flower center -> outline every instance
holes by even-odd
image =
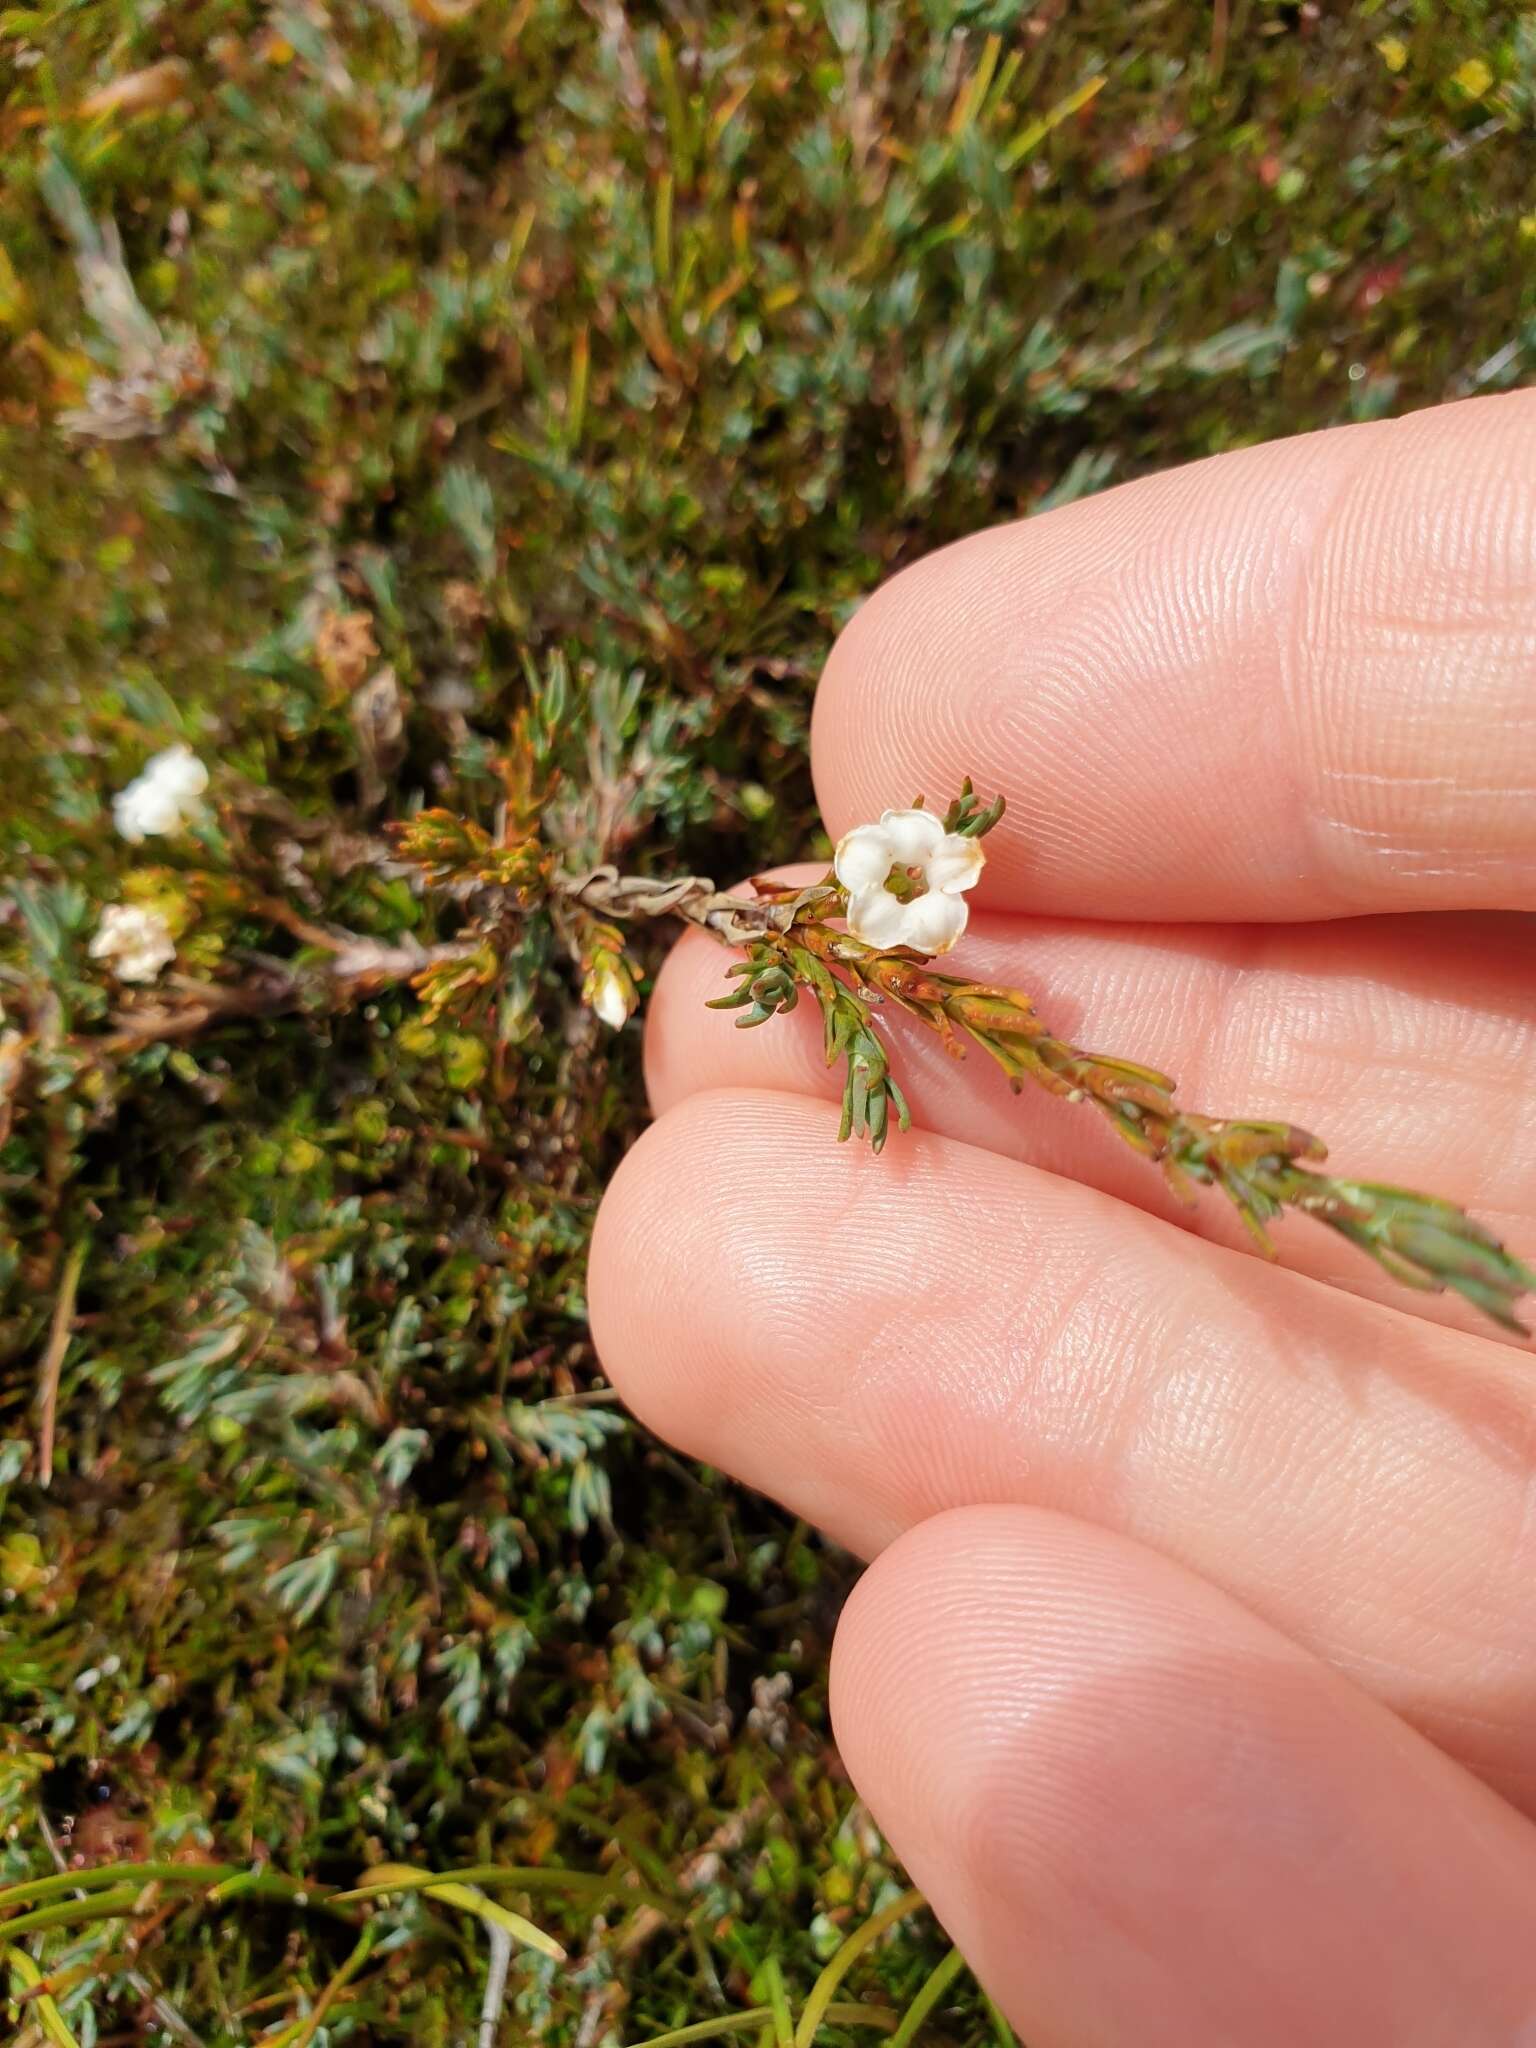
[[[893,866],[883,886],[885,891],[904,903],[928,893],[926,880],[922,869],[916,866]]]

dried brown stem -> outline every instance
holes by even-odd
[[[427,948],[412,942],[388,944],[349,933],[327,933],[330,958],[322,967],[289,967],[284,963],[266,962],[246,980],[236,983],[179,983],[172,1002],[133,1003],[115,1014],[116,1032],[105,1041],[104,1049],[113,1053],[133,1052],[154,1043],[188,1039],[217,1024],[317,1007],[323,1009],[371,995],[382,988],[413,979],[432,968],[468,959],[477,951],[476,941],[454,941]]]
[[[720,891],[710,879],[691,875],[663,882],[649,877],[624,875],[607,863],[578,876],[557,876],[554,887],[570,900],[600,915],[625,921],[674,915],[710,932],[725,944],[745,945],[770,933],[787,933],[812,902],[836,895],[825,883],[794,891],[765,887],[755,900]]]
[[[73,1331],[78,1288],[88,1248],[83,1238],[67,1253],[52,1314],[48,1339],[40,1364],[37,1398],[38,1424],[38,1479],[43,1488],[50,1487],[54,1468],[57,1408],[62,1370]]]

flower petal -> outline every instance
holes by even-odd
[[[174,833],[181,825],[181,808],[177,797],[156,783],[140,786],[132,810],[132,818],[140,833],[157,836]]]
[[[939,848],[926,864],[925,875],[930,889],[952,894],[970,889],[978,881],[985,862],[985,852],[978,839],[952,832],[944,836]]]
[[[105,907],[89,949],[91,957],[108,961],[117,980],[126,983],[155,981],[162,969],[174,959],[176,948],[164,919],[158,913],[138,905],[116,904]]]
[[[858,890],[851,896],[846,915],[847,929],[852,936],[870,945],[884,949],[908,943],[905,934],[905,920],[911,906],[904,905],[880,885]]]
[[[198,796],[206,790],[209,780],[208,768],[186,743],[178,743],[154,756],[143,771],[157,786],[179,799]]]
[[[941,821],[931,812],[924,809],[885,810],[879,825],[891,848],[893,861],[900,865],[922,865],[937,851],[945,837]]]
[[[968,920],[968,906],[960,895],[930,892],[903,905],[903,933],[899,943],[929,955],[941,954],[950,950],[964,931]]]
[[[145,836],[139,817],[137,788],[134,784],[114,796],[112,805],[115,826],[119,834],[125,841],[135,844],[141,842]]]
[[[838,844],[834,861],[834,872],[839,883],[852,894],[881,887],[897,858],[889,836],[881,825],[863,825],[848,832]]]

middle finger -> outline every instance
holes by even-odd
[[[1211,1114],[1292,1120],[1326,1140],[1334,1171],[1418,1188],[1460,1202],[1520,1254],[1536,1254],[1536,918],[1493,914],[1381,918],[1299,927],[1100,926],[979,914],[945,969],[1024,988],[1051,1029],[1093,1049],[1146,1063],[1178,1078],[1180,1104]],[[922,1025],[888,1006],[878,1015],[892,1042],[894,1070],[922,1126],[1083,1181],[1237,1249],[1253,1250],[1239,1217],[1212,1191],[1186,1210],[1151,1163],[1128,1147],[1093,1110],[1028,1090],[1020,1100],[979,1047],[957,1062]],[[704,935],[688,934],[669,957],[650,1008],[646,1041],[648,1086],[658,1113],[705,1087],[754,1086],[836,1097],[842,1076],[826,1066],[814,1004],[749,1031],[704,1004],[726,988],[722,950]],[[1281,1264],[1406,1310],[1487,1336],[1494,1328],[1458,1297],[1412,1294],[1329,1230],[1288,1217],[1272,1233]]]

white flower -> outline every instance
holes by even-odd
[[[850,935],[883,950],[902,946],[929,956],[950,951],[965,929],[969,911],[961,893],[975,886],[986,858],[978,839],[945,831],[939,818],[925,809],[886,810],[878,823],[860,826],[846,834],[837,846],[833,872],[848,894],[846,921]],[[904,901],[885,886],[897,870],[922,883],[924,891]]]
[[[198,810],[198,800],[209,784],[208,769],[186,744],[180,742],[154,756],[137,777],[113,798],[114,821],[121,837],[135,844],[147,837],[171,834],[180,829]]]
[[[166,922],[157,912],[141,906],[118,903],[105,908],[89,948],[91,958],[108,961],[117,979],[128,984],[152,982],[175,956],[176,947]]]

